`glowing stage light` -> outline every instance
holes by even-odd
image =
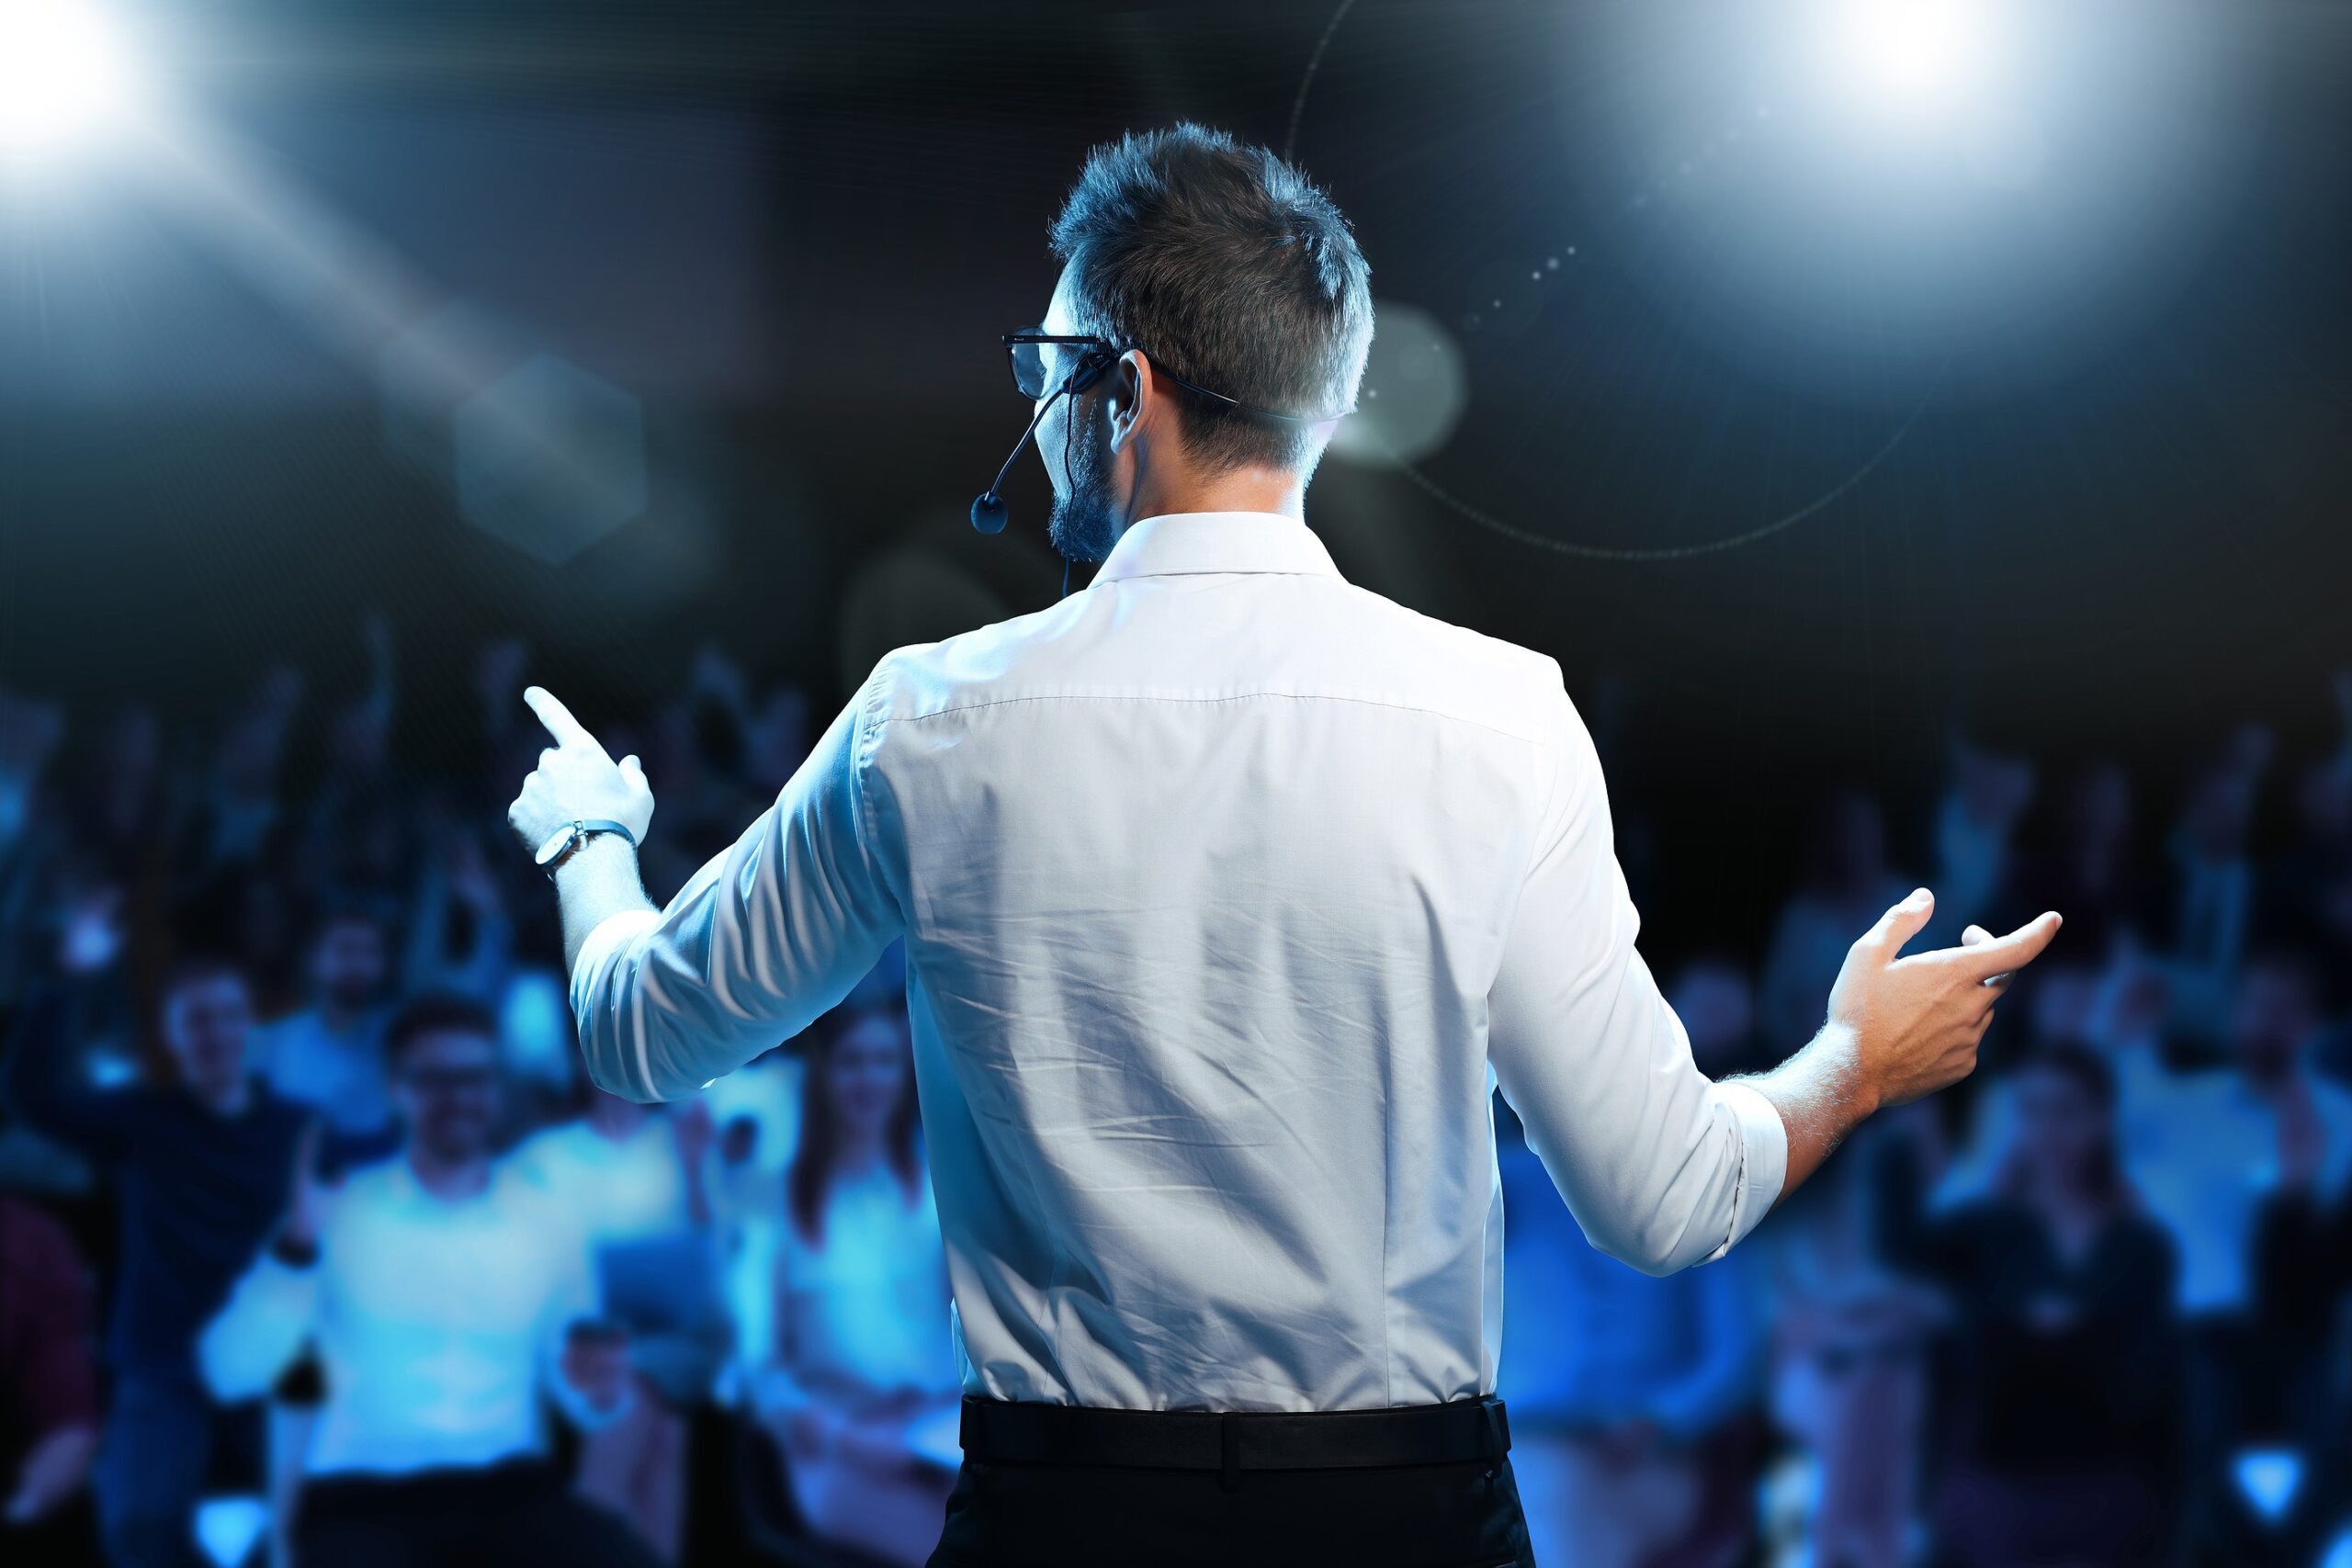
[[[1992,52],[1994,30],[1988,0],[1847,0],[1831,13],[1828,42],[1834,62],[1849,91],[1874,108],[1909,115],[1939,111],[1964,101],[1982,87]]]
[[[0,0],[0,154],[30,152],[87,137],[129,107],[130,72],[107,25],[90,6],[69,0]]]

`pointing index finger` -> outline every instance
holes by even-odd
[[[2015,973],[2038,956],[2054,937],[2062,921],[2055,912],[2047,912],[2006,936],[1977,942],[1957,951],[1962,964],[1981,979]]]
[[[580,745],[591,750],[601,750],[601,746],[562,703],[545,688],[535,685],[526,688],[524,700],[560,746]]]

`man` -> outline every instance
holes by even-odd
[[[334,1138],[337,1152],[354,1164],[381,1156],[392,1144],[391,1108],[383,1058],[383,1033],[387,1015],[381,1000],[390,974],[390,938],[382,919],[370,910],[356,906],[334,909],[320,923],[310,953],[313,1004],[256,1031],[255,1066],[282,1096],[316,1109]]]
[[[224,962],[191,957],[172,969],[162,987],[161,1035],[177,1080],[166,1088],[92,1089],[74,1049],[84,1035],[79,1020],[112,954],[104,951],[28,1006],[8,1066],[9,1099],[28,1122],[106,1168],[115,1188],[121,1235],[107,1352],[114,1382],[95,1483],[106,1548],[119,1568],[198,1562],[192,1511],[220,1450],[257,1468],[262,1439],[258,1406],[218,1411],[196,1375],[193,1342],[284,1205],[288,1170],[307,1113],[271,1093],[245,1066],[251,1012],[243,976]]]
[[[1353,401],[1372,327],[1365,263],[1330,200],[1272,155],[1186,125],[1099,150],[1054,229],[1062,268],[1041,332],[1008,340],[1057,499],[1050,534],[1068,554],[1103,561],[1091,587],[1044,612],[885,657],[767,813],[658,911],[643,897],[632,857],[653,805],[636,759],[616,762],[549,694],[526,694],[556,737],[509,813],[556,877],[588,1070],[612,1090],[651,1100],[689,1092],[806,1025],[903,933],[920,1098],[965,1360],[965,1462],[935,1562],[1503,1563],[1530,1561],[1495,1390],[1502,1237],[1488,1093],[1498,1080],[1584,1231],[1605,1251],[1659,1274],[1722,1255],[1874,1107],[1927,1094],[1967,1073],[2001,982],[2051,939],[2054,916],[1996,943],[1895,961],[1931,908],[1923,889],[1856,943],[1815,1043],[1761,1080],[1710,1083],[1638,955],[1597,758],[1552,660],[1419,615],[1346,583],[1303,520],[1304,492],[1333,420]]]
[[[599,1326],[586,1246],[565,1204],[491,1153],[499,1108],[494,1024],[474,1002],[430,994],[409,1004],[389,1027],[387,1044],[405,1141],[399,1156],[366,1169],[332,1190],[317,1178],[315,1140],[305,1145],[287,1219],[200,1341],[203,1374],[219,1395],[236,1399],[267,1388],[308,1343],[317,1353],[327,1390],[304,1459],[305,1483],[294,1536],[298,1561],[355,1568],[390,1565],[650,1564],[651,1560],[621,1521],[572,1497],[547,1461],[542,1395],[590,1429],[618,1416],[629,1403],[626,1349]]]

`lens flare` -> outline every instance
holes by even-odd
[[[107,26],[91,7],[67,0],[0,0],[0,152],[28,152],[86,138],[123,107],[129,93],[129,73]]]
[[[1992,51],[1992,21],[1985,0],[1849,0],[1832,11],[1828,45],[1848,90],[1874,108],[1906,115],[1934,113],[1963,103],[1981,86]]]

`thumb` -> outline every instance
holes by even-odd
[[[1863,938],[1865,943],[1881,948],[1886,959],[1891,960],[1899,953],[1902,947],[1923,929],[1933,913],[1934,898],[1930,889],[1921,887],[1888,909]]]
[[[622,759],[617,766],[631,784],[646,787],[650,794],[650,785],[644,774],[640,761],[637,754],[629,754]]]

